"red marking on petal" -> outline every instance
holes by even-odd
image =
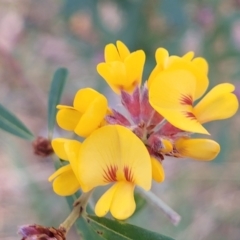
[[[103,170],[104,172],[104,176],[103,176],[106,182],[115,182],[117,181],[117,177],[116,175],[118,168],[117,166],[113,166],[111,165],[107,167],[107,170]]]
[[[188,111],[184,112],[184,113],[186,116],[187,117],[191,119],[192,120],[197,120],[196,116],[191,112],[186,112]]]
[[[180,103],[183,105],[191,105],[192,107],[193,103],[193,99],[191,95],[182,95],[180,99]]]
[[[124,173],[125,179],[129,182],[134,182],[133,175],[131,169],[127,166],[125,166],[124,169]]]

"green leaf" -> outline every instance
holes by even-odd
[[[57,110],[56,107],[59,103],[64,87],[66,80],[68,72],[67,69],[63,68],[58,68],[54,74],[50,89],[48,103],[48,126],[49,136],[51,136],[55,123],[56,114]]]
[[[115,240],[147,240],[145,239],[154,240],[173,240],[172,238],[141,228],[133,225],[121,222],[115,220],[111,220],[106,218],[102,218],[94,216],[88,215],[86,219],[88,223],[95,231],[97,233],[104,239],[110,240],[114,239]]]
[[[33,140],[34,138],[34,136],[28,128],[12,113],[10,112],[0,104],[0,128],[12,134],[27,140]]]

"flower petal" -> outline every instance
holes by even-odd
[[[201,71],[203,73],[207,75],[208,73],[208,65],[207,61],[203,58],[199,57],[195,58],[192,60],[192,62],[195,66],[195,67]]]
[[[81,116],[81,114],[77,111],[74,109],[73,109],[64,108],[59,110],[56,116],[56,120],[59,126],[65,130],[72,131],[73,131],[76,126],[78,123]]]
[[[66,165],[62,167],[61,167],[52,174],[48,179],[48,181],[51,181],[60,175],[66,172],[71,171],[71,165],[69,164],[67,165]]]
[[[148,84],[148,88],[149,88],[153,80],[158,74],[159,73],[165,69],[165,66],[167,62],[169,55],[168,51],[166,49],[162,48],[158,48],[156,51],[155,55],[156,61],[157,63],[155,67],[151,73],[148,79],[147,86]]]
[[[117,185],[117,188],[113,196],[112,202],[110,207],[110,211],[114,218],[121,220],[123,220],[131,216],[134,212],[136,208],[136,204],[134,198],[134,187],[135,187],[133,183],[125,182],[119,182],[114,185]]]
[[[220,150],[220,147],[218,143],[212,140],[206,139],[192,139],[180,138],[180,139],[176,141],[175,146],[178,152],[184,157],[192,158],[192,159],[205,161],[209,161],[214,159],[218,154]]]
[[[99,96],[95,98],[89,106],[85,113],[83,114],[78,123],[74,131],[77,134],[83,137],[87,137],[88,136],[95,130],[100,127],[103,120],[107,112],[107,100],[103,95],[99,95]]]
[[[55,153],[59,158],[63,160],[67,160],[68,162],[68,157],[64,148],[64,144],[68,141],[72,141],[71,140],[63,138],[56,138],[52,140],[51,144]]]
[[[177,70],[181,69],[187,71],[189,71],[196,79],[196,85],[194,95],[194,99],[192,100],[195,100],[199,98],[204,94],[208,87],[209,83],[208,77],[207,77],[206,73],[202,71],[191,62],[187,61],[182,58],[176,57],[172,57],[172,55],[169,59],[167,68],[165,69],[172,70]]]
[[[186,131],[209,134],[208,133],[205,128],[200,124],[196,118],[193,113],[193,109],[192,105],[196,86],[196,81],[194,76],[189,72],[182,70],[177,70],[173,71],[165,70],[160,73],[154,80],[151,84],[149,91],[149,99],[150,103],[155,110],[165,118],[173,125],[178,128]]]
[[[123,89],[124,90],[128,92],[132,92],[135,89],[136,85],[140,85],[142,80],[143,66],[144,68],[145,58],[145,53],[141,50],[139,50],[132,53],[125,59],[124,63],[126,67],[127,77],[127,82],[124,84]]]
[[[117,48],[121,59],[121,61],[123,61],[130,55],[130,51],[129,50],[123,42],[119,41],[117,41],[116,46],[117,44]]]
[[[68,140],[70,141],[66,141],[64,145],[64,149],[69,160],[71,167],[73,171],[77,177],[78,179],[78,174],[79,162],[79,158],[78,158],[81,147],[81,143],[79,141],[73,140]]]
[[[225,119],[230,117],[234,115],[236,112],[238,108],[238,100],[236,96],[232,93],[230,92],[234,91],[235,87],[231,84],[227,83],[223,83],[216,86],[210,91],[208,93],[197,105],[194,109],[194,112],[200,122],[203,123],[215,120]]]
[[[93,132],[82,144],[79,159],[80,159],[79,166],[79,173],[78,173],[83,191],[88,191],[97,186],[105,185],[112,181],[113,182],[117,180],[117,171],[125,177],[133,179],[134,183],[147,190],[151,188],[151,166],[150,157],[146,148],[142,141],[129,130],[125,127],[114,125],[116,126],[105,126]]]
[[[102,101],[107,102],[107,100],[104,95],[103,95],[91,88],[83,88],[85,89],[80,89],[76,94],[75,96],[73,105],[75,109],[76,109],[81,113],[82,113],[86,112],[88,108],[92,103],[95,99],[105,99]]]
[[[187,52],[185,55],[184,55],[181,57],[187,61],[191,61],[192,60],[194,56],[194,52],[192,51]]]
[[[65,171],[62,173],[57,177],[55,179],[53,183],[53,189],[55,193],[61,196],[68,196],[74,194],[80,187],[79,183],[75,175],[72,170],[73,169],[69,169],[71,170]]]
[[[118,187],[118,184],[115,184],[103,194],[97,202],[95,208],[95,213],[98,217],[102,217],[106,215],[109,212],[110,208],[113,198],[114,195]]]
[[[165,177],[165,175],[164,170],[162,165],[158,160],[153,157],[151,157],[152,169],[152,177],[156,182],[160,182],[159,183],[164,181]]]
[[[119,53],[115,45],[113,44],[110,44],[106,45],[104,53],[105,59],[106,62],[119,61],[121,61],[121,59],[119,55]]]
[[[101,63],[97,65],[97,70],[98,72],[105,80],[112,89],[112,90],[118,94],[120,93],[120,92],[128,82],[127,81],[126,68],[123,62],[112,62],[110,63]]]

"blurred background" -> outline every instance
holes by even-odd
[[[223,82],[229,82],[236,85],[236,93],[240,98],[240,0],[100,0],[0,0],[0,103],[16,114],[32,131],[37,136],[47,136],[47,98],[52,75],[57,68],[62,66],[69,69],[69,76],[61,103],[71,104],[76,90],[83,87],[92,87],[108,95],[111,100],[112,96],[109,88],[96,72],[96,64],[103,61],[103,49],[106,44],[121,39],[131,50],[143,49],[146,53],[147,59],[144,74],[146,80],[155,63],[154,54],[157,47],[166,47],[171,54],[180,55],[192,50],[199,56],[205,57],[210,64],[210,87]],[[236,114],[233,118],[208,124],[207,127],[212,134],[211,138],[219,142],[221,146],[221,154],[212,162],[202,162],[180,159],[165,159],[164,164],[166,171],[166,181],[162,184],[153,186],[153,191],[182,216],[182,220],[178,226],[173,226],[161,211],[152,205],[148,205],[129,220],[132,223],[180,240],[227,240],[240,240],[240,127],[240,115]],[[32,144],[0,130],[0,240],[16,240],[21,238],[16,234],[18,226],[29,223],[58,226],[65,218],[69,212],[66,200],[53,193],[51,184],[46,179],[55,170],[51,158],[42,158],[33,154]],[[68,239],[78,239],[73,230]]]

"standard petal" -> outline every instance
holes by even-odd
[[[130,51],[129,50],[123,42],[119,41],[117,41],[116,46],[117,44],[117,48],[121,59],[121,61],[123,61],[130,55]]]
[[[207,75],[208,73],[208,65],[207,61],[203,58],[199,57],[195,58],[192,60],[192,62],[195,66],[195,67],[201,71],[203,73]]]
[[[194,112],[200,122],[203,123],[215,120],[225,119],[230,117],[234,115],[236,112],[238,108],[239,103],[237,97],[232,93],[230,92],[234,91],[235,87],[231,84],[227,83],[223,83],[218,85],[211,90],[197,105],[194,109]]]
[[[164,181],[165,177],[165,175],[164,170],[162,165],[158,160],[153,157],[151,157],[152,169],[152,177],[156,182],[160,182],[159,183]]]
[[[180,129],[187,131],[201,133],[208,133],[197,120],[193,113],[193,107],[192,107],[196,85],[196,80],[194,76],[189,72],[183,70],[179,70],[171,71],[162,71],[158,76],[151,84],[149,91],[149,99],[150,103],[155,110],[165,118],[169,122],[174,126]]]
[[[134,212],[136,208],[136,204],[134,198],[134,187],[135,187],[133,183],[125,182],[118,182],[117,184],[116,182],[117,188],[113,196],[112,202],[110,207],[110,211],[114,218],[121,220],[123,220],[131,216]]]
[[[75,109],[77,109],[80,113],[84,113],[92,103],[95,99],[100,98],[104,98],[106,103],[107,100],[104,95],[103,95],[91,88],[83,88],[85,89],[80,89],[76,94],[75,96],[73,105]]]
[[[136,85],[140,85],[142,80],[142,76],[145,60],[145,53],[141,50],[139,50],[132,53],[125,59],[124,63],[126,67],[127,79],[127,81],[124,86],[123,90],[124,90],[131,93],[134,89],[135,89]]]
[[[96,98],[95,98],[84,114],[82,116],[79,122],[74,131],[77,134],[83,137],[87,137],[88,136],[95,130],[101,126],[102,121],[103,121],[107,111],[107,99],[102,95],[100,95]]]
[[[189,71],[196,79],[196,85],[194,95],[194,99],[192,100],[195,100],[199,98],[204,94],[208,87],[209,83],[208,77],[207,77],[206,73],[197,68],[192,62],[187,61],[182,58],[176,57],[170,57],[166,69],[171,70],[177,70],[181,69],[187,71]]]
[[[109,212],[110,208],[113,198],[114,195],[118,187],[118,184],[114,184],[111,188],[106,191],[97,202],[95,208],[95,213],[98,217],[102,217],[104,216]]]
[[[55,193],[61,196],[68,196],[74,194],[80,187],[79,183],[75,175],[72,170],[70,170],[63,173],[56,178],[55,179],[53,183],[53,189]]]
[[[115,125],[116,126],[105,126],[93,132],[82,144],[79,159],[79,174],[83,191],[88,191],[97,186],[108,184],[108,183],[117,181],[117,176],[121,175],[125,177],[124,182],[127,178],[131,181],[147,190],[149,190],[151,186],[151,166],[150,157],[145,146],[139,138],[134,135],[131,131],[124,127]]]
[[[119,55],[119,53],[115,45],[113,44],[110,44],[106,45],[104,53],[105,61],[108,62],[117,61],[121,61],[121,59]]]
[[[183,157],[191,158],[196,160],[207,161],[213,160],[218,154],[220,150],[220,147],[218,143],[212,140],[206,139],[190,139],[180,138],[180,139],[176,141],[175,145],[176,149],[182,156]]]
[[[68,141],[72,141],[71,140],[63,138],[56,138],[52,140],[51,144],[55,153],[59,158],[63,160],[67,160],[68,162],[68,157],[64,148],[64,144]]]
[[[57,122],[59,126],[65,130],[72,131],[73,131],[78,123],[81,116],[81,115],[77,110],[73,109],[60,109],[57,114],[56,119]]]
[[[163,68],[164,69],[168,59],[169,55],[168,51],[166,49],[162,48],[158,48],[156,51],[155,56],[157,64],[161,64]]]

